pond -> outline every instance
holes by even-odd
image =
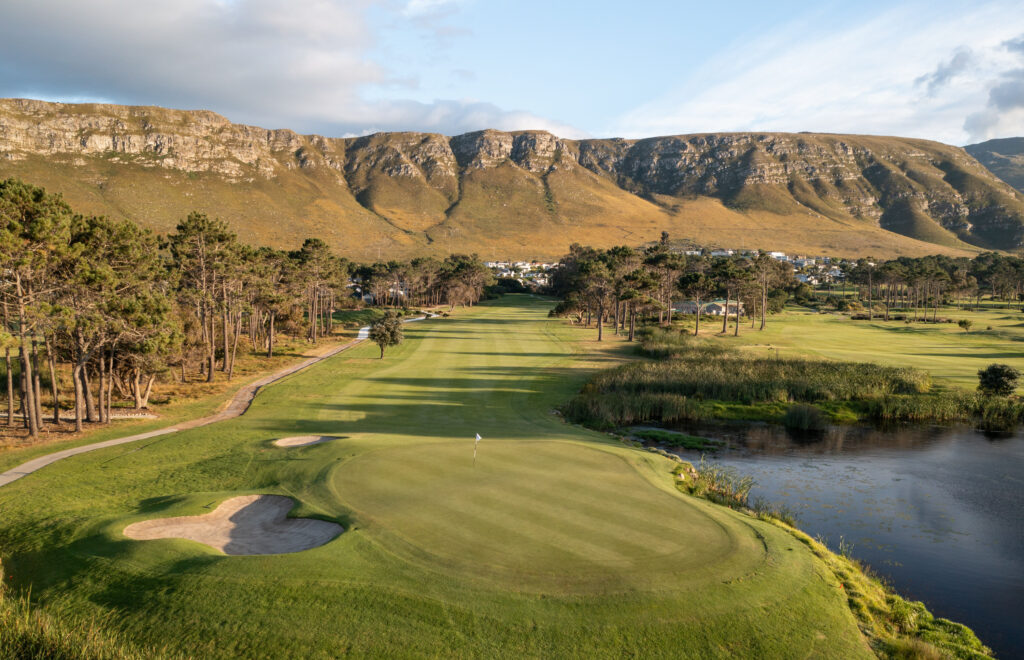
[[[969,625],[1000,658],[1024,657],[1024,434],[995,438],[967,428],[915,428],[890,431],[835,426],[817,437],[795,437],[783,428],[767,425],[685,427],[687,433],[726,440],[724,450],[706,454],[707,460],[736,468],[757,480],[751,496],[787,506],[797,514],[799,527],[813,536],[821,536],[834,551],[841,542],[852,547],[852,554],[883,576],[906,598],[923,601],[934,614]],[[701,453],[681,450],[676,453],[696,465]]]

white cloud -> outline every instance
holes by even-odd
[[[455,133],[487,127],[521,128],[516,123],[573,129],[527,113],[505,110],[492,105],[452,100],[421,103],[401,99],[402,89],[414,91],[417,81],[378,62],[379,36],[368,15],[372,12],[397,12],[391,19],[400,22],[403,7],[387,0],[165,0],[161,1],[113,0],[98,3],[58,0],[35,0],[23,3],[5,3],[0,29],[0,96],[27,96],[36,98],[109,100],[120,103],[214,110],[236,121],[329,134],[363,133],[375,126],[387,130],[419,130]],[[451,0],[411,0],[403,9],[424,16],[446,9]],[[407,19],[408,29],[434,30],[426,20]],[[373,95],[387,89],[390,101]]]
[[[407,16],[420,16],[449,10],[458,5],[463,3],[465,0],[408,0],[403,10],[403,14]]]
[[[809,131],[890,134],[922,137],[960,144],[969,137],[963,126],[964,117],[983,106],[989,80],[1006,66],[1006,57],[999,54],[1002,42],[1024,32],[1024,13],[991,4],[966,15],[924,19],[918,7],[902,7],[827,34],[808,36],[811,25],[796,24],[750,44],[737,44],[725,54],[708,61],[692,78],[665,96],[627,112],[613,125],[613,133],[629,136],[714,131]],[[970,48],[971,55],[956,57]]]
[[[1004,71],[991,82],[988,92],[988,101],[985,108],[968,116],[964,123],[964,128],[974,140],[980,141],[996,137],[1024,134],[1024,33],[1016,38],[1003,43],[1003,50],[1016,58],[1015,67]]]

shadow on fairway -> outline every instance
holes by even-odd
[[[434,437],[439,430],[464,417],[482,431],[502,434],[509,419],[521,420],[524,414],[545,419],[551,407],[567,400],[581,387],[587,376],[597,370],[574,367],[479,366],[460,369],[473,376],[446,378],[391,376],[366,377],[366,381],[379,385],[368,392],[350,394],[340,401],[315,403],[312,408],[325,412],[311,415],[309,419],[292,419],[287,422],[287,433],[295,435],[340,435],[358,433],[384,434],[391,433],[409,436]],[[271,418],[259,423],[259,429],[278,432],[283,428]],[[355,419],[340,419],[344,415]],[[388,391],[385,398],[380,391]]]

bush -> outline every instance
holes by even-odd
[[[819,408],[810,404],[795,404],[787,410],[782,423],[789,429],[807,432],[817,432],[824,431],[828,425],[828,419],[826,414]]]
[[[995,363],[978,372],[979,382],[978,391],[988,395],[1007,396],[1015,392],[1021,372],[1008,365]]]

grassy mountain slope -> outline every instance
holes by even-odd
[[[358,259],[470,250],[493,257],[551,258],[564,253],[572,241],[602,246],[645,243],[668,231],[676,238],[714,245],[847,255],[966,254],[982,249],[1018,249],[1024,241],[1024,199],[958,148],[922,140],[861,136],[765,133],[687,135],[633,140],[564,140],[543,131],[481,131],[453,137],[421,133],[388,133],[344,140],[234,124],[214,113],[93,104],[71,105],[0,99],[0,177],[15,176],[61,193],[80,211],[130,218],[165,233],[192,209],[223,217],[249,242],[293,248],[307,236],[320,236],[342,254]]]
[[[995,139],[967,146],[963,148],[994,174],[1020,192],[1024,192],[1024,137]]]

